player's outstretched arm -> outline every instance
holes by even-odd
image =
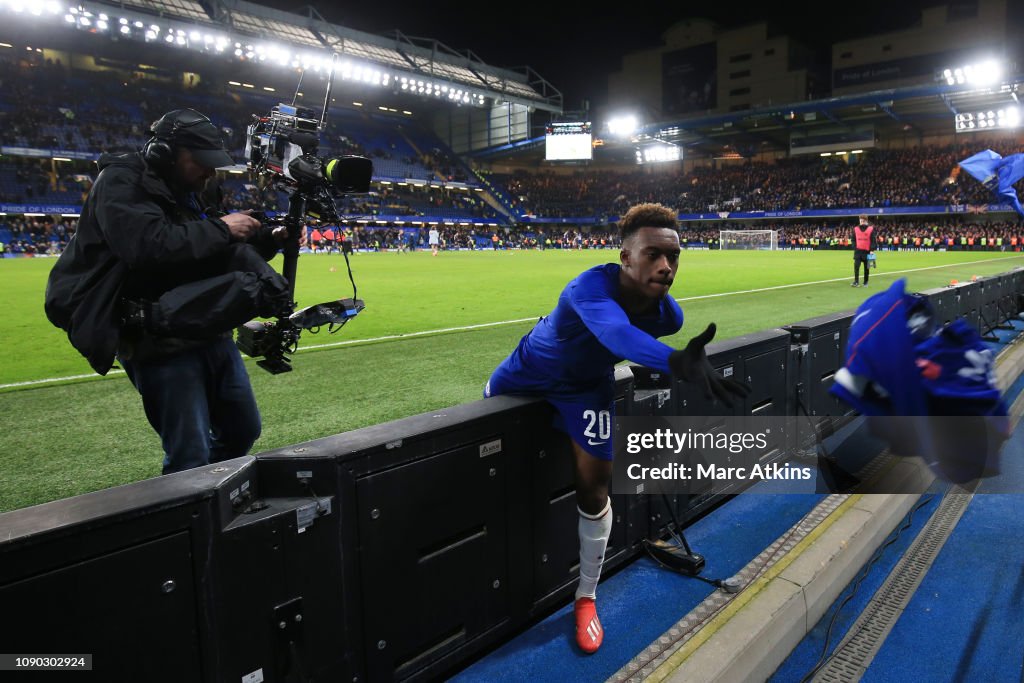
[[[746,397],[751,391],[750,386],[744,382],[724,377],[715,370],[708,359],[704,348],[714,337],[717,329],[715,323],[710,323],[702,333],[692,338],[684,349],[673,351],[669,357],[669,365],[674,375],[701,388],[705,397],[710,400],[716,398],[732,408],[734,399]]]

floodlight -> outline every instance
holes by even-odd
[[[633,134],[636,130],[638,126],[638,121],[635,115],[629,114],[618,117],[614,117],[609,120],[607,124],[608,129],[611,134],[623,137],[627,137]]]
[[[1020,108],[1014,104],[1009,105],[993,110],[985,110],[971,113],[967,112],[955,114],[955,129],[956,133],[984,130],[1017,128],[1020,124]]]
[[[989,59],[980,62],[953,67],[944,68],[936,78],[943,80],[949,85],[966,85],[988,86],[997,83],[1003,74],[1003,64],[993,59]]]

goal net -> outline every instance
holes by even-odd
[[[719,245],[722,250],[730,249],[737,250],[778,250],[777,230],[720,230],[720,236]]]

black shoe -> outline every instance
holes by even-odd
[[[860,285],[858,282],[854,282],[850,285],[853,287],[860,287]]]

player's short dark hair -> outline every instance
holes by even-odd
[[[675,211],[659,203],[643,203],[632,206],[620,220],[618,225],[621,240],[625,240],[640,229],[644,227],[678,229],[678,222]]]

